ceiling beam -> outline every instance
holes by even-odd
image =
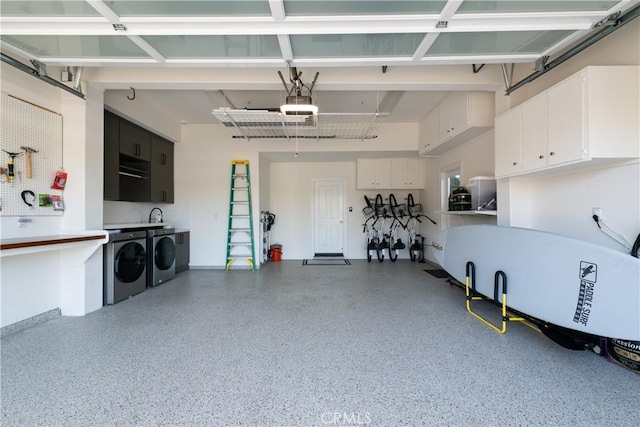
[[[439,33],[432,32],[434,33],[429,33],[425,36],[420,44],[414,53],[412,57],[412,61],[417,61],[421,60],[433,44],[439,35]]]
[[[447,21],[453,17],[462,3],[462,0],[449,0],[443,9],[441,13],[441,20]]]
[[[382,99],[378,105],[378,112],[383,113],[392,113],[398,103],[404,94],[404,91],[386,91]]]
[[[159,63],[166,63],[166,58],[161,54],[153,47],[141,37],[136,35],[128,35],[128,38],[135,44],[148,54],[150,56],[155,59]]]
[[[285,21],[286,17],[285,9],[283,0],[269,0],[269,4],[273,19],[277,22],[281,22]]]
[[[322,76],[313,91],[343,90],[356,91],[381,91],[435,90],[444,91],[457,89],[495,91],[503,89],[503,79],[500,67],[495,65],[486,65],[482,73],[473,74],[470,65],[458,66],[443,65],[438,67],[421,66],[393,68],[393,72],[382,74],[378,67],[354,67],[346,74],[342,68],[322,68]],[[125,67],[85,68],[84,73],[85,79],[101,89],[128,89],[134,85],[137,90],[156,89],[233,90],[282,90],[282,84],[276,72],[267,72],[263,69],[235,68],[231,72],[223,68],[175,68],[166,66],[141,68]],[[304,74],[314,74],[317,70],[313,68],[304,68]]]
[[[111,24],[120,23],[120,17],[110,8],[101,0],[86,0],[87,3],[92,7],[101,15],[111,23]]]
[[[72,18],[43,17],[33,18],[11,17],[0,17],[3,35],[113,35],[112,23],[123,23],[127,29],[127,34],[140,35],[265,35],[298,34],[388,34],[440,32],[515,31],[576,30],[589,29],[602,18],[602,14],[582,13],[569,15],[560,13],[552,16],[541,14],[513,16],[515,14],[502,14],[498,16],[456,15],[448,20],[448,28],[436,28],[436,24],[441,20],[439,15],[359,16],[321,17],[306,18],[300,17],[289,17],[282,21],[275,21],[272,17],[203,18],[198,17],[183,19],[158,17],[130,18],[111,17],[107,18]]]
[[[515,55],[434,56],[421,57],[415,60],[411,57],[382,57],[360,58],[346,58],[338,57],[294,59],[291,64],[298,67],[319,67],[323,68],[360,67],[405,66],[442,65],[467,65],[475,63],[498,64],[507,62],[512,63],[530,63],[539,58],[540,54],[517,54]],[[31,59],[36,59],[48,65],[98,67],[109,67],[134,66],[149,67],[160,66],[176,68],[283,68],[283,58],[269,58],[265,59],[245,58],[235,58],[169,59],[162,63],[152,58],[126,58],[120,59],[59,57],[43,58],[37,58],[30,55]]]

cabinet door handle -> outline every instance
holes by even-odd
[[[553,156],[555,155],[555,152],[550,152],[550,155]]]
[[[512,165],[514,165],[514,166],[518,164],[518,162],[513,162]]]
[[[542,159],[544,158],[544,155],[540,155],[539,158]]]
[[[163,153],[160,155],[162,156],[161,159],[161,164],[166,165],[167,163],[167,155]]]
[[[166,201],[167,200],[166,195],[167,194],[166,191],[162,190],[164,191],[161,191],[161,197],[162,195],[161,199],[162,201]]]

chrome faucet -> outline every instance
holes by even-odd
[[[158,207],[154,207],[149,214],[149,223],[153,223],[152,222],[152,215],[155,210],[157,210],[160,212],[159,221],[158,220],[154,220],[153,222],[163,222],[163,214],[162,210]]]

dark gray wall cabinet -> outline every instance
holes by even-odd
[[[119,132],[120,140],[120,153],[123,155],[146,161],[149,161],[151,157],[150,151],[151,141],[151,133],[136,125],[121,119],[120,122]]]
[[[104,200],[120,200],[119,185],[119,162],[120,158],[119,137],[119,126],[120,122],[118,117],[105,110],[104,115]]]
[[[139,202],[174,203],[174,186],[173,175],[174,171],[173,150],[173,143],[113,113],[105,110],[104,123],[104,199],[109,200]]]
[[[174,203],[174,148],[173,143],[157,136],[153,135],[151,139],[150,201],[161,203]]]

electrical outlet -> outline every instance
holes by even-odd
[[[600,219],[602,219],[602,208],[597,207],[593,207],[595,208],[592,208],[592,215],[594,215],[598,217]]]

